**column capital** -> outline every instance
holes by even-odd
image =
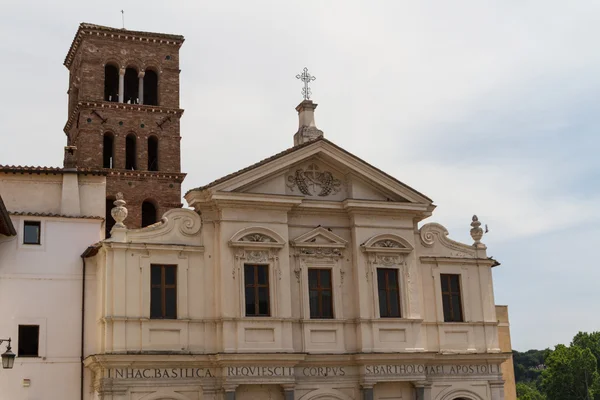
[[[422,381],[415,381],[411,382],[414,387],[419,388],[429,388],[432,386],[432,382]]]
[[[238,386],[238,384],[223,384],[222,389],[223,387],[223,391],[228,392],[235,392]]]
[[[295,390],[295,383],[289,383],[285,384],[283,384],[279,385],[283,388],[284,391],[290,391]]]
[[[490,380],[489,383],[491,387],[504,387],[505,381],[503,380]]]
[[[144,78],[145,74],[145,71],[144,70],[140,70],[142,71],[138,72],[138,78]]]
[[[123,67],[119,69],[119,75],[120,75],[124,76],[126,72],[126,68]]]

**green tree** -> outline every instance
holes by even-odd
[[[518,400],[546,400],[545,396],[539,392],[533,383],[517,383],[516,388]]]
[[[594,332],[590,333],[582,332],[578,332],[573,339],[570,346],[577,346],[582,348],[589,349],[595,357],[598,363],[597,367],[600,372],[600,332]]]
[[[600,400],[600,377],[597,371],[597,361],[590,349],[575,346],[567,347],[563,345],[557,345],[554,351],[548,355],[545,361],[546,368],[542,373],[542,389],[548,400]],[[594,393],[598,393],[598,397],[594,398]]]

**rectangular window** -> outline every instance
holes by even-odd
[[[401,317],[400,308],[399,286],[398,281],[398,269],[393,269],[377,268],[377,277],[379,300],[380,317],[385,318]]]
[[[177,265],[151,265],[151,303],[150,318],[159,319],[177,319]]]
[[[310,318],[319,319],[328,319],[333,318],[333,309],[332,288],[331,269],[320,269],[308,268],[309,290]]]
[[[23,244],[29,244],[38,245],[42,242],[40,240],[41,232],[41,221],[24,221],[24,227]]]
[[[456,274],[441,274],[440,277],[441,281],[441,285],[443,305],[444,321],[447,322],[463,322],[463,318],[460,283],[460,275]]]
[[[19,325],[18,329],[18,357],[39,357],[39,325]]]
[[[264,265],[245,264],[244,267],[245,293],[246,316],[270,316],[269,282],[268,271],[268,266]]]

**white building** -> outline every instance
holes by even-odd
[[[194,210],[169,210],[160,222],[146,228],[129,230],[119,223],[127,216],[125,202],[119,199],[113,212],[116,222],[111,238],[87,249],[88,280],[96,283],[86,303],[86,347],[87,387],[93,399],[221,399],[232,400],[269,399],[294,400],[335,399],[504,400],[502,364],[512,356],[499,348],[499,325],[493,293],[492,268],[500,264],[486,255],[486,246],[480,242],[483,232],[475,216],[471,224],[472,245],[449,240],[446,228],[433,222],[417,227],[435,209],[432,200],[323,138],[313,121],[315,104],[306,100],[297,107],[301,123],[292,148],[200,188],[189,191],[185,197]]]
[[[5,207],[4,217],[9,216],[9,220],[0,223],[0,338],[11,337],[13,350],[17,355],[13,369],[0,371],[0,399],[14,400],[27,399],[74,399],[79,397],[81,364],[82,264],[81,253],[88,245],[102,239],[104,210],[105,177],[94,173],[58,168],[0,166],[0,191]]]

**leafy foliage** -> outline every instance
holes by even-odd
[[[579,332],[573,339],[569,346],[558,344],[554,350],[530,350],[524,353],[513,351],[518,400],[600,400],[600,332]]]
[[[538,391],[537,387],[532,383],[525,383],[521,382],[516,384],[517,395],[519,400],[546,400],[546,397]]]
[[[557,345],[555,349],[546,359],[547,369],[542,372],[542,389],[546,394],[548,400],[573,400],[594,399],[594,394],[600,387],[600,376],[597,371],[597,361],[590,349],[573,346],[569,347],[562,345]]]

